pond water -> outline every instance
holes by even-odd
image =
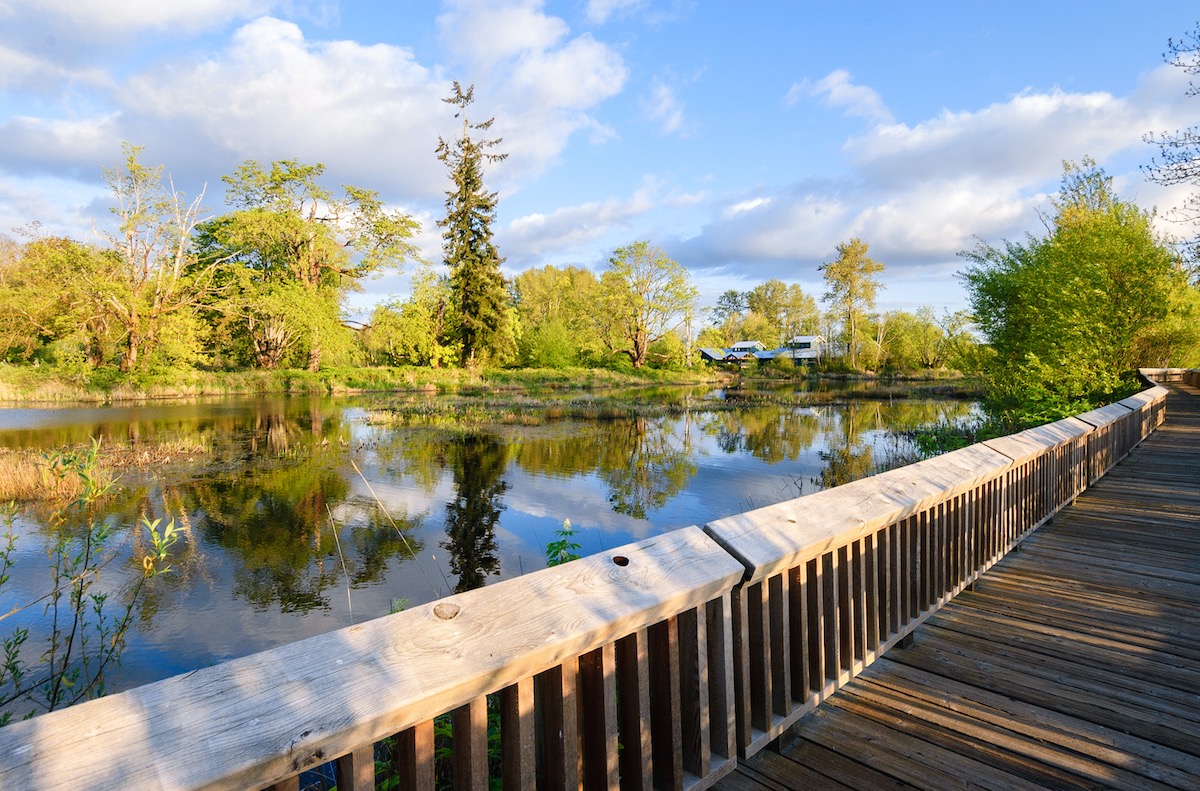
[[[97,407],[0,409],[0,447],[49,449],[87,444],[90,438],[154,455],[154,464],[126,469],[104,507],[118,555],[103,571],[101,584],[119,598],[137,576],[145,540],[140,518],[173,520],[186,531],[172,552],[172,572],[152,579],[125,652],[116,688],[137,685],[386,614],[393,606],[418,603],[542,568],[545,546],[568,518],[583,555],[815,491],[916,458],[902,430],[966,418],[976,407],[969,400],[885,399],[849,394],[834,400],[791,391],[734,397],[718,389],[639,391],[631,397],[639,417],[619,417],[612,393],[581,410],[578,393],[560,406],[524,408],[489,422],[455,420],[472,402],[433,395],[253,399]],[[46,552],[53,532],[44,508],[28,507],[17,518],[16,565],[0,599],[2,611],[46,593]],[[0,634],[27,626],[36,636],[43,613],[36,605],[1,622]],[[488,409],[506,399],[492,395]]]

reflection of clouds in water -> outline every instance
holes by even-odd
[[[574,530],[580,534],[598,530],[613,536],[616,543],[607,544],[609,547],[645,538],[662,531],[651,522],[612,511],[608,486],[595,474],[577,475],[567,479],[528,474],[510,468],[509,479],[513,486],[506,495],[506,512],[502,519],[508,527],[526,533],[531,532],[516,526],[514,522],[526,521],[536,524],[537,535],[533,539],[544,543],[553,538],[553,531],[561,527],[563,519],[570,519]],[[546,531],[542,526],[542,519],[550,526]]]
[[[349,467],[345,469],[351,484],[351,495],[349,500],[357,508],[366,504],[377,506],[379,502],[396,521],[404,516],[439,513],[445,506],[446,502],[454,496],[453,479],[448,473],[441,475],[435,488],[431,492],[403,478],[381,478],[378,468],[367,467],[361,462],[357,462],[371,488]]]
[[[544,566],[544,548],[565,519],[570,519],[582,554],[590,554],[691,524],[698,524],[816,491],[830,454],[848,448],[875,466],[897,451],[896,435],[881,426],[910,427],[915,423],[957,420],[969,413],[973,405],[957,402],[935,404],[916,400],[804,406],[757,405],[739,412],[713,412],[629,422],[557,423],[535,428],[497,427],[492,471],[502,468],[501,514],[494,531],[500,576],[486,576],[487,584]],[[197,421],[186,430],[211,438],[201,483],[226,492],[224,531],[232,534],[246,531],[254,515],[238,508],[257,496],[249,477],[272,480],[271,502],[297,507],[307,493],[330,490],[330,474],[343,480],[327,498],[337,523],[352,528],[381,525],[375,494],[390,515],[423,548],[415,560],[389,548],[385,577],[352,590],[355,623],[386,613],[392,599],[408,599],[411,606],[445,594],[456,582],[445,547],[447,507],[460,493],[452,470],[456,452],[446,433],[377,427],[363,421],[364,411],[347,403],[296,399],[127,411],[146,439],[184,430],[188,413]],[[321,592],[329,607],[301,614],[254,608],[233,594],[243,563],[263,560],[254,554],[269,537],[271,519],[232,548],[202,540],[209,576],[186,583],[162,601],[150,632],[133,636],[123,676],[133,684],[326,631],[352,622],[323,504],[314,501],[306,528],[296,533],[313,546],[292,559],[302,576],[320,567],[335,572]],[[254,456],[243,451],[256,431],[266,445],[271,427],[285,432],[286,453]],[[115,412],[91,409],[61,416],[74,432],[91,430],[81,413],[112,421]],[[626,504],[643,504],[647,519],[614,511],[614,497]],[[187,505],[198,526],[208,523],[200,509],[219,504],[211,498]],[[306,474],[321,486],[292,484]],[[25,425],[27,437],[50,435]],[[352,458],[375,493],[349,465]],[[351,533],[341,532],[344,551]]]

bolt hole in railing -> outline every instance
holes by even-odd
[[[705,788],[867,667],[1113,465],[1163,420],[1166,391],[1156,386],[1118,404],[815,494],[657,537],[354,626],[0,728],[0,789],[299,789],[301,774],[331,760],[339,791],[386,788]],[[1197,383],[1196,371],[1143,371],[1144,375]]]

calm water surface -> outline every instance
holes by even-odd
[[[898,431],[966,416],[976,407],[965,401],[843,399],[809,406],[788,390],[785,404],[754,401],[734,408],[721,390],[639,392],[638,401],[667,400],[669,415],[637,418],[563,419],[526,426],[519,418],[468,431],[445,424],[444,396],[285,398],[105,407],[0,409],[0,446],[46,448],[85,444],[93,437],[125,445],[180,448],[160,465],[123,472],[117,493],[105,507],[122,552],[103,572],[102,583],[118,597],[136,575],[140,517],[174,519],[187,530],[172,554],[173,572],[154,579],[126,649],[118,686],[129,687],[386,614],[397,599],[414,604],[544,567],[543,549],[567,518],[585,554],[805,494],[913,459],[913,449]],[[47,588],[45,517],[34,507],[19,516],[18,562],[0,606],[31,600]],[[435,417],[397,422],[390,408],[416,399]],[[20,626],[39,629],[40,607],[7,619],[3,633]]]

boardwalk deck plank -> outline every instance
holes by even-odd
[[[1065,788],[1200,789],[1200,389],[1175,384],[1168,399],[1167,422],[1127,458],[986,575],[918,629],[911,647],[897,648],[797,724],[794,743],[777,754],[755,756],[717,787],[742,791],[779,791],[806,788]]]

